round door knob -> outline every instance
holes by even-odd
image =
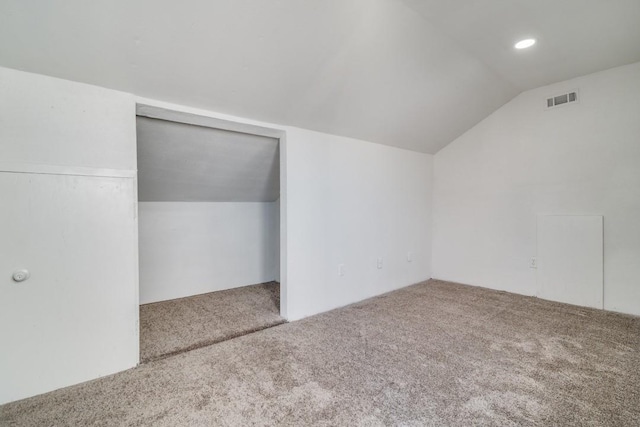
[[[19,270],[14,272],[12,277],[15,282],[22,282],[26,280],[30,277],[30,274],[28,270],[24,269],[23,270]]]

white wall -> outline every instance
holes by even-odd
[[[338,307],[431,278],[430,228],[431,200],[432,156],[352,139],[292,128],[287,131],[287,237],[288,313],[289,319],[296,319]],[[338,264],[345,264],[345,276],[338,276]],[[377,257],[383,257],[383,269],[377,269]],[[407,252],[412,252],[413,262],[407,262]]]
[[[102,172],[106,169],[134,171],[136,166],[135,104],[132,95],[98,87],[9,69],[0,67],[0,142],[2,146],[1,163],[14,166],[26,164],[67,166],[75,168],[93,169],[89,173]]]
[[[0,404],[106,375],[135,366],[138,361],[137,231],[135,195],[135,103],[131,95],[51,78],[0,68],[0,199],[2,203],[0,224]],[[16,284],[11,278],[13,271],[24,268],[31,271],[31,279]]]
[[[640,315],[640,172],[640,62],[522,93],[435,155],[433,263],[433,277],[530,295],[536,294],[536,270],[528,268],[529,258],[536,255],[536,214],[585,214],[604,215],[604,309]],[[548,110],[544,108],[546,97],[579,89],[580,103]]]
[[[148,202],[140,202],[139,210],[140,303],[143,304],[271,281],[277,278],[279,265],[278,203]]]

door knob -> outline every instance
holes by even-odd
[[[23,270],[19,270],[14,272],[12,277],[15,282],[22,282],[26,280],[30,277],[30,274],[28,270],[24,269]]]

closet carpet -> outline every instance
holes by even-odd
[[[237,426],[374,426],[393,425],[416,426],[640,426],[640,318],[545,301],[518,295],[432,280],[340,309],[151,362],[125,372],[0,407],[0,425]]]
[[[141,361],[146,362],[208,345],[284,323],[285,321],[279,314],[279,284],[275,282],[266,283],[144,305],[140,306],[140,341]]]

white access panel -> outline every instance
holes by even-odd
[[[138,310],[134,179],[105,177],[17,173],[0,173],[0,404],[106,375],[135,366],[138,360]],[[16,282],[11,275],[24,268],[31,274],[25,281]]]
[[[538,297],[545,299],[578,305],[603,309],[603,216],[551,215],[538,215],[537,220],[537,277]]]

